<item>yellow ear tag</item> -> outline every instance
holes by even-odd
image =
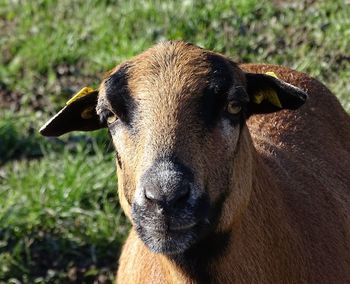
[[[265,74],[273,77],[277,79],[278,79],[278,77],[274,72],[270,71],[266,72]]]
[[[264,93],[260,91],[261,92],[256,93],[253,98],[253,103],[258,104],[260,104],[264,99]]]
[[[277,107],[282,108],[282,105],[277,94],[275,90],[271,89],[266,90],[262,91],[261,91],[255,94],[253,98],[253,102],[257,104],[260,104],[263,100],[267,100],[273,105]],[[278,79],[278,76],[273,72],[266,72],[265,74],[273,77],[277,79]]]
[[[82,97],[86,96],[95,91],[93,88],[89,87],[85,87],[83,88],[70,99],[66,102],[66,105],[68,105],[72,103]]]

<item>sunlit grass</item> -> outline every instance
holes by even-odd
[[[128,227],[120,209],[116,194],[116,180],[113,154],[101,150],[93,143],[87,147],[79,143],[76,148],[58,153],[44,151],[44,157],[40,160],[23,160],[8,164],[3,168],[0,183],[0,198],[2,205],[0,209],[0,279],[11,276],[21,277],[23,273],[50,281],[57,277],[67,280],[70,269],[76,269],[78,274],[84,275],[88,273],[93,277],[99,274],[104,267],[109,269],[117,265],[115,258],[127,231]],[[41,275],[43,270],[51,270],[57,276]],[[94,267],[99,270],[91,272]]]

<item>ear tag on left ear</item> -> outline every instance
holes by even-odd
[[[266,89],[268,90],[261,91],[255,94],[253,98],[253,102],[257,104],[260,104],[263,100],[267,100],[268,101],[273,105],[277,107],[282,108],[282,105],[275,90],[271,89]],[[273,77],[277,79],[278,79],[278,76],[273,72],[266,72],[265,74]]]
[[[96,92],[95,91],[93,88],[89,87],[84,87],[70,99],[66,102],[66,106],[70,105],[71,104],[81,98],[89,95],[92,93]],[[90,106],[86,108],[81,112],[81,118],[85,119],[89,119],[93,117],[94,106]]]
[[[80,98],[88,95],[94,92],[95,90],[93,88],[89,87],[85,87],[83,88],[70,99],[66,102],[66,106],[72,103]]]

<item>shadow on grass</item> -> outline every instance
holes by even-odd
[[[54,232],[46,232],[38,228],[33,228],[26,236],[19,236],[13,228],[2,228],[0,231],[0,278],[11,283],[112,283],[117,267],[117,262],[122,242],[120,239],[114,240],[102,239],[91,241],[79,242],[67,236],[61,235]]]
[[[40,135],[38,131],[39,127],[42,123],[38,123],[34,117],[23,115],[24,116],[19,116],[4,110],[0,110],[5,112],[0,117],[0,167],[11,161],[25,159],[29,160],[43,157],[45,151],[48,152],[61,152],[65,149],[74,153],[78,144],[82,144],[89,149],[89,154],[95,154],[95,150],[94,147],[98,147],[106,153],[113,151],[106,129],[87,134],[83,133],[70,135],[67,135],[60,139],[53,137],[47,138]]]

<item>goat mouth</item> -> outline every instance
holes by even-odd
[[[171,226],[169,227],[169,231],[183,231],[188,230],[194,228],[197,224],[197,222],[191,222],[193,223],[185,224],[186,225]]]
[[[173,255],[182,253],[192,246],[199,238],[199,224],[196,222],[183,225],[172,226],[144,226],[136,224],[135,228],[140,238],[146,245],[150,250],[156,253],[160,253],[168,255]]]
[[[183,208],[172,210],[165,210],[161,214],[155,210],[146,206],[141,206],[135,202],[132,206],[132,217],[135,229],[139,237],[150,250],[156,253],[171,255],[179,254],[184,252],[192,246],[200,239],[201,239],[208,229],[209,221],[209,201],[203,197],[193,204]]]
[[[201,223],[203,223],[201,220],[192,216],[192,217],[187,216],[187,218],[183,217],[174,218],[173,217],[164,216],[160,218],[156,217],[150,218],[134,218],[134,222],[137,224],[135,225],[141,227],[145,230],[150,232],[154,232],[168,234],[172,232],[184,232],[193,229]]]
[[[186,220],[173,220],[173,222],[167,218],[142,218],[134,216],[134,227],[139,237],[143,242],[152,252],[165,254],[168,255],[173,255],[182,253],[191,247],[200,237],[202,229],[202,221],[193,217]]]
[[[198,222],[197,221],[193,221],[193,222],[186,224],[178,225],[180,224],[174,225],[168,225],[164,224],[158,225],[150,225],[140,226],[145,230],[151,232],[155,232],[156,234],[160,234],[169,235],[174,232],[175,233],[187,233],[185,232],[194,228],[198,225]]]

